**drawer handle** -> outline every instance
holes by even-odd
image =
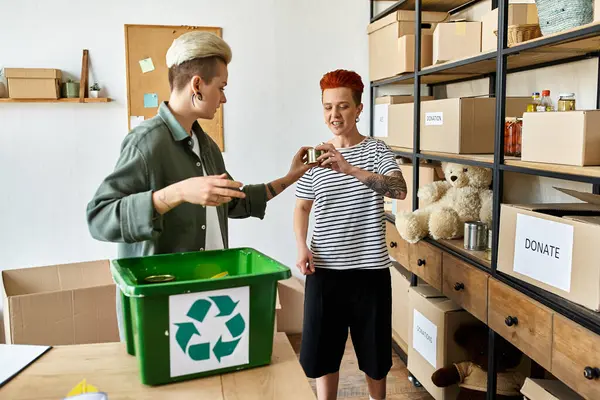
[[[518,318],[516,317],[508,316],[505,320],[505,324],[510,327],[518,325]]]
[[[390,247],[392,248],[396,248],[398,246],[397,243],[392,241],[391,243],[390,241]]]
[[[591,380],[597,379],[600,378],[600,369],[587,366],[584,370],[584,375],[586,379]]]
[[[424,266],[426,263],[427,262],[423,259],[418,259],[417,261],[417,265],[420,266]]]
[[[464,283],[460,282],[458,282],[454,284],[454,290],[456,291],[460,291],[465,289],[465,287]]]

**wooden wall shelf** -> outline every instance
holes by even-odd
[[[49,99],[22,99],[4,98],[0,98],[0,103],[79,103],[81,102],[79,98],[71,98]],[[84,98],[82,103],[107,103],[113,100],[109,98]]]

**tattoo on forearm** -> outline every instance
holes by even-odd
[[[402,193],[406,193],[407,191],[406,183],[402,174],[399,170],[388,176],[373,174],[365,180],[364,184],[375,192],[390,198],[400,198]]]
[[[281,186],[281,191],[285,190],[287,186],[285,183],[282,183]]]
[[[169,211],[170,209],[171,211],[172,207],[167,201],[166,194],[166,192],[162,191],[164,192],[160,193],[159,200],[166,206]]]
[[[270,192],[272,197],[278,196],[277,195],[277,194],[271,183],[268,183],[267,186]]]

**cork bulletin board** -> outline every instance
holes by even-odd
[[[168,78],[168,69],[166,65],[166,53],[174,40],[181,35],[192,30],[200,30],[212,32],[222,37],[222,29],[217,27],[170,26],[162,25],[125,25],[125,38],[127,85],[128,119],[128,130],[132,129],[143,120],[151,118],[156,115],[160,103],[168,100],[170,93]],[[218,145],[220,149],[224,152],[223,121],[223,106],[221,106],[212,120],[198,120],[203,129]]]

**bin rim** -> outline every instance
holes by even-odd
[[[189,292],[189,286],[210,282],[221,285],[225,288],[230,287],[234,287],[233,283],[242,279],[247,280],[259,279],[266,276],[271,276],[275,281],[289,279],[292,274],[290,268],[279,261],[251,247],[238,247],[219,250],[199,251],[159,254],[147,256],[128,257],[112,259],[110,263],[110,268],[113,279],[123,295],[130,297],[143,297],[159,295],[169,295],[187,293]],[[251,275],[235,276],[228,276],[214,280],[209,278],[190,281],[183,283],[180,281],[176,281],[146,285],[139,285],[135,283],[135,278],[129,270],[120,265],[120,262],[126,260],[133,260],[152,257],[153,258],[162,258],[186,255],[197,253],[208,254],[222,252],[232,252],[234,251],[248,251],[264,257],[277,266],[277,271],[259,273]]]

